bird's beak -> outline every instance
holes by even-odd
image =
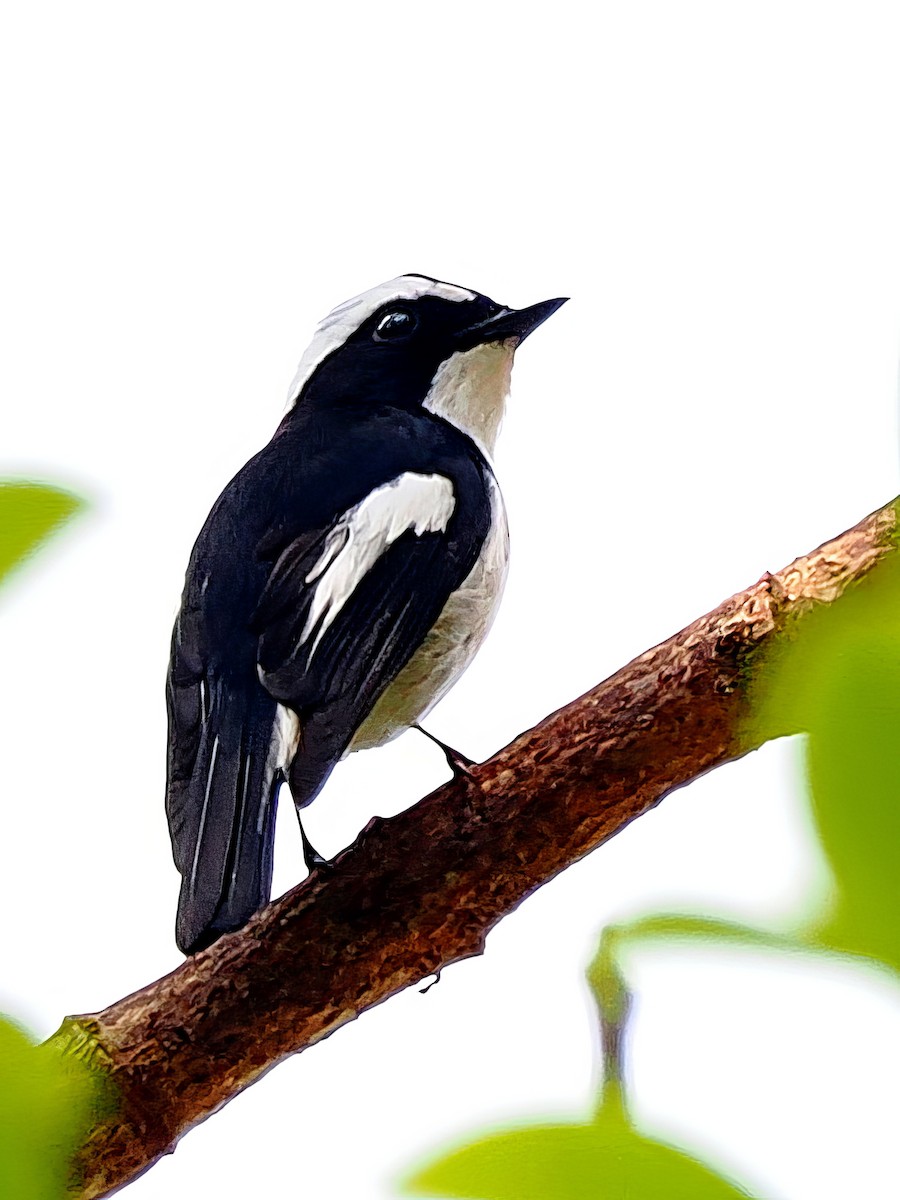
[[[519,344],[524,339],[566,302],[568,297],[544,301],[519,310],[505,308],[493,316],[460,332],[458,338],[464,349],[487,343],[503,341],[514,337]]]

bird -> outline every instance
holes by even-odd
[[[175,942],[187,956],[244,925],[270,899],[278,787],[286,781],[298,814],[317,796],[335,765],[349,752],[379,746],[419,723],[468,666],[492,623],[505,582],[509,540],[506,513],[490,460],[505,407],[515,348],[568,299],[556,298],[514,310],[472,290],[419,274],[406,273],[339,305],[319,325],[291,383],[287,411],[269,443],[246,463],[217,498],[193,546],[172,638],[166,691],[168,722],[166,809],[175,863],[181,875]],[[328,865],[309,843],[301,823],[304,857],[310,871]],[[444,747],[455,769],[469,761]]]

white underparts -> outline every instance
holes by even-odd
[[[426,409],[442,417],[473,438],[489,453],[493,452],[509,393],[516,339],[509,340],[481,345],[467,351],[455,353],[441,364],[433,379],[424,403]]]
[[[349,749],[357,750],[382,745],[424,717],[446,694],[466,669],[487,635],[499,606],[506,578],[509,549],[508,527],[502,499],[495,481],[491,478],[491,526],[478,559],[467,578],[449,598],[436,622],[410,660],[380,697],[355,734]]]
[[[435,474],[426,475],[406,472],[373,492],[342,516],[327,537],[322,555],[305,578],[306,585],[314,585],[313,597],[299,643],[301,647],[313,638],[307,661],[312,659],[322,638],[362,580],[378,559],[400,536],[410,530],[417,535],[445,531],[455,506],[453,487],[449,478]]]

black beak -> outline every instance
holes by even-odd
[[[468,349],[478,345],[515,338],[518,344],[523,340],[567,301],[568,297],[544,301],[520,310],[504,309],[488,319],[461,331],[458,337],[464,348]]]

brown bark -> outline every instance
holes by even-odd
[[[324,1038],[374,1004],[458,960],[482,952],[487,932],[529,894],[692,778],[755,747],[745,723],[746,699],[760,649],[810,608],[833,601],[893,548],[897,526],[893,503],[776,575],[767,576],[531,729],[464,778],[448,783],[396,818],[374,820],[327,874],[318,872],[256,916],[244,930],[223,938],[167,976],[98,1014],[69,1019],[55,1037],[73,1053],[91,1059],[117,1082],[122,1103],[117,1115],[99,1120],[77,1164],[83,1197],[96,1197],[122,1186],[171,1149],[184,1133],[284,1058]]]

